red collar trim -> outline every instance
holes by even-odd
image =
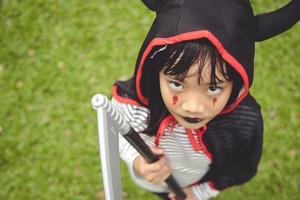
[[[207,129],[207,125],[205,125],[203,129],[204,130],[198,129],[196,130],[199,142],[200,145],[203,151],[207,156],[210,160],[213,160],[213,156],[212,155],[208,150],[205,145],[203,141],[203,136]]]
[[[155,142],[156,146],[159,146],[160,139],[162,136],[164,131],[169,125],[172,120],[173,122],[173,124],[171,130],[171,134],[173,131],[174,126],[175,128],[176,122],[176,121],[174,117],[172,116],[174,115],[169,115],[163,119],[159,127],[156,135]]]
[[[198,152],[200,152],[201,148],[202,150],[210,160],[213,160],[213,156],[212,155],[208,150],[205,145],[203,141],[203,135],[206,131],[207,130],[207,126],[206,124],[203,128],[197,129],[195,131],[197,135],[198,139],[198,144],[194,137],[192,129],[187,128],[185,129],[187,133],[191,143],[195,151]],[[160,139],[163,135],[164,131],[169,125],[171,122],[172,124],[170,134],[172,134],[174,128],[177,123],[177,122],[173,115],[169,115],[163,119],[158,129],[155,140],[155,145],[158,146],[159,146]]]
[[[186,128],[186,131],[189,137],[191,143],[193,147],[196,152],[200,152],[200,147],[198,146],[196,141],[194,137],[192,129],[190,129]]]

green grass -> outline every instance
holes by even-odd
[[[110,96],[113,82],[118,79],[125,79],[131,75],[139,48],[154,17],[139,1],[127,1],[123,0],[113,1],[106,0],[90,1],[76,0],[70,1],[46,0],[0,0],[0,200],[43,199],[103,199],[102,186],[98,153],[98,142],[96,126],[96,115],[90,104],[90,99],[95,93],[100,92]],[[241,187],[235,187],[223,192],[217,199],[224,200],[240,199],[255,200],[259,199],[290,200],[295,199],[300,188],[300,161],[299,157],[300,133],[299,119],[300,107],[299,79],[300,75],[300,39],[299,34],[300,28],[299,24],[290,31],[280,36],[257,45],[255,79],[252,92],[262,107],[265,123],[265,131],[264,152],[258,175],[250,182]],[[124,164],[122,163],[122,180],[125,199],[157,199],[151,195],[135,186],[130,179]],[[284,0],[271,1],[253,0],[255,12],[269,11],[283,4]]]

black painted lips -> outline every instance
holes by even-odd
[[[198,122],[203,121],[199,118],[194,118],[186,117],[182,117],[184,120],[190,123],[200,123]]]

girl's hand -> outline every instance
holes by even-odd
[[[185,200],[200,200],[198,199],[194,196],[192,191],[190,187],[186,187],[182,189],[184,190],[183,191],[186,195],[186,196]],[[170,194],[169,192],[169,198],[172,200],[176,200],[176,196],[175,193],[171,192]]]
[[[171,173],[171,169],[166,159],[163,155],[163,150],[155,146],[150,148],[153,152],[153,153],[159,156],[161,156],[159,160],[153,163],[147,163],[147,162],[142,156],[138,156],[133,163],[133,167],[136,172],[140,175],[147,181],[152,183],[156,185],[158,185],[165,181],[167,177],[169,177]]]

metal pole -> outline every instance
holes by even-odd
[[[111,120],[107,113],[101,106],[97,94],[92,99],[92,106],[96,109],[97,113],[98,137],[99,141],[100,155],[101,167],[102,171],[103,183],[105,195],[105,200],[122,200],[122,192],[120,172],[119,144],[119,135],[118,131],[118,124],[116,127],[115,121]]]
[[[116,134],[120,133],[143,157],[150,163],[157,161],[159,157],[153,153],[149,147],[143,140],[126,121],[121,112],[108,100],[106,96],[100,94],[96,94],[92,99],[93,105],[96,105],[98,111],[101,106],[104,111],[101,112],[106,112],[106,124],[101,124],[101,126],[105,128],[104,132],[109,127],[110,131]],[[186,195],[181,188],[172,175],[170,175],[165,181],[170,189],[176,194],[178,200],[182,200],[186,198]],[[110,142],[103,145],[110,144],[118,146],[118,144],[112,143],[118,140],[112,141],[103,141],[105,142]],[[110,135],[112,134],[107,134]]]

